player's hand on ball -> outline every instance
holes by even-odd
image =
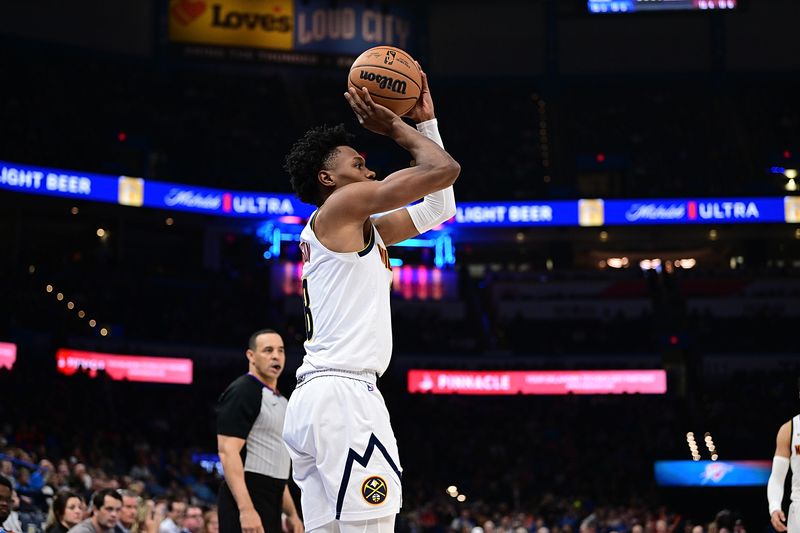
[[[427,76],[417,61],[416,65],[420,68],[421,82],[421,90],[419,98],[414,106],[405,116],[418,123],[431,120],[435,117],[433,100],[428,83]]]
[[[784,513],[779,510],[773,512],[771,516],[771,523],[774,529],[778,532],[786,532],[787,528],[785,524],[786,520]]]
[[[353,110],[360,124],[369,130],[382,135],[388,135],[391,131],[393,121],[401,119],[392,111],[381,105],[374,102],[366,88],[358,89],[350,87],[345,95],[345,97]]]

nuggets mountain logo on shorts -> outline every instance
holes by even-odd
[[[367,503],[374,505],[379,505],[385,502],[388,494],[388,487],[384,479],[379,476],[371,476],[362,483],[361,490],[362,496]]]

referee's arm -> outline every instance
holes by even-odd
[[[246,441],[240,438],[218,434],[217,438],[218,444],[218,452],[223,469],[225,480],[237,504],[240,515],[240,522],[243,533],[263,533],[264,529],[259,516],[255,508],[246,486],[244,476],[244,466],[240,455]]]
[[[292,533],[304,533],[304,525],[297,512],[288,484],[287,484],[284,489],[282,500],[282,512],[287,515],[287,519],[289,524],[289,531]]]

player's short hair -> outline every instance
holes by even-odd
[[[256,342],[258,337],[263,334],[280,334],[276,331],[272,329],[266,328],[257,331],[252,334],[249,338],[248,343],[248,349],[253,350],[257,348]]]
[[[11,481],[6,477],[4,475],[0,475],[0,486],[4,486],[8,488],[9,488],[10,491],[13,491],[13,485]]]
[[[330,164],[332,158],[336,155],[338,146],[348,146],[352,144],[354,136],[347,131],[342,123],[331,127],[324,125],[313,128],[306,132],[291,148],[285,159],[284,168],[290,176],[290,181],[293,189],[301,201],[315,205],[320,206],[323,200],[319,192],[318,172]]]

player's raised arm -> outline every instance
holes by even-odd
[[[391,245],[425,232],[443,223],[455,215],[456,211],[456,204],[453,186],[451,185],[444,189],[427,194],[420,203],[375,218],[374,223],[385,244]],[[444,149],[443,143],[438,128],[438,122],[435,115],[434,105],[426,73],[422,69],[418,62],[421,78],[421,94],[415,106],[405,115],[415,122],[418,131]]]
[[[351,88],[346,97],[359,121],[366,129],[391,138],[402,147],[409,151],[416,163],[414,167],[403,169],[392,174],[382,181],[367,180],[355,182],[339,188],[325,200],[325,218],[346,221],[362,222],[371,215],[399,208],[419,199],[428,194],[448,187],[456,180],[460,172],[460,166],[451,156],[435,143],[407,124],[392,111],[374,102],[366,90],[357,90]],[[358,165],[360,156],[354,154],[353,159]],[[325,186],[324,175],[319,179]]]

